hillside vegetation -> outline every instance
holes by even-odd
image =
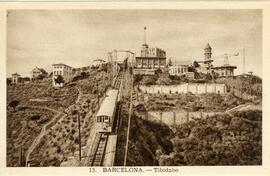
[[[145,98],[139,97],[140,101],[139,101],[144,107],[146,111],[156,111],[154,110],[161,111],[159,110],[167,111],[177,110],[200,111],[224,111],[228,109],[230,109],[241,104],[243,104],[248,102],[250,101],[244,100],[232,94],[229,94],[223,95],[208,93],[210,94],[205,94],[197,95],[190,93],[186,94],[178,94],[156,95],[155,94],[149,95],[141,95],[143,96],[147,96],[147,98]]]
[[[231,114],[227,114],[212,116],[204,119],[200,119],[176,126],[173,131],[167,126],[143,120],[137,117],[134,118],[131,133],[131,144],[129,150],[129,156],[128,161],[129,165],[144,165],[177,166],[186,165],[184,166],[199,165],[262,165],[262,125],[261,121],[262,113],[260,110],[249,110],[247,111],[238,111]]]
[[[7,111],[7,166],[20,166],[19,158],[20,156],[20,148],[22,145],[23,153],[25,153],[28,148],[31,144],[35,138],[40,132],[42,127],[53,118],[54,113],[45,109],[27,108],[19,108],[15,111]]]
[[[93,127],[93,123],[95,123],[95,115],[98,109],[98,100],[97,93],[99,94],[100,104],[104,96],[104,95],[110,84],[109,74],[105,72],[101,71],[101,72],[94,71],[89,73],[89,75],[83,78],[78,80],[72,81],[69,85],[79,90],[80,95],[75,103],[70,105],[65,111],[65,115],[53,126],[48,129],[45,135],[37,146],[33,152],[30,157],[34,162],[41,166],[59,166],[70,158],[75,158],[75,160],[78,160],[79,143],[78,130],[78,116],[80,117],[81,133],[81,141],[82,147],[86,146],[88,138],[91,138],[90,134],[92,134]]]
[[[228,115],[216,116],[187,123],[176,127],[175,137],[171,139],[173,146],[173,151],[168,155],[161,151],[157,151],[157,158],[160,166],[171,165],[262,165],[262,134],[261,130],[262,126],[261,120],[262,112],[256,110],[254,111],[247,111],[237,112],[232,115]]]
[[[87,73],[84,73],[61,88],[53,88],[51,79],[45,79],[41,81],[14,85],[7,87],[7,142],[8,166],[19,166],[19,147],[23,142],[24,156],[35,138],[40,134],[42,127],[50,121],[53,120],[51,124],[47,127],[44,135],[33,151],[30,155],[30,159],[35,165],[42,166],[60,166],[61,162],[66,161],[68,157],[73,156],[78,150],[78,116],[80,116],[81,126],[82,146],[85,146],[91,130],[95,118],[93,118],[98,108],[98,94],[101,102],[107,89],[111,82],[110,75],[103,71],[93,70]]]

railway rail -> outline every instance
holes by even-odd
[[[123,76],[122,72],[121,74],[120,72],[115,82],[113,87],[117,89],[121,88],[120,87]]]
[[[90,165],[93,166],[102,166],[102,165],[104,158],[106,148],[108,139],[108,134],[104,133],[97,133],[97,134],[96,138],[98,142],[97,143],[97,144],[94,149],[94,154],[92,158],[90,160]]]
[[[89,162],[90,166],[102,166],[103,164],[105,153],[107,145],[108,138],[110,133],[99,132],[101,133],[96,133],[96,135],[94,141],[95,141],[93,147],[90,159],[89,158]],[[121,84],[123,77],[124,76],[122,72],[119,72],[119,73],[113,85],[113,89],[114,88],[119,90],[121,86]],[[114,117],[117,118],[117,127],[119,124],[119,117],[118,117]],[[117,116],[120,114],[119,109],[118,107],[118,111]]]

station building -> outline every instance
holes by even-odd
[[[141,51],[141,55],[140,57],[136,57],[135,68],[140,69],[152,69],[165,68],[166,66],[166,53],[165,51],[161,49],[156,47],[154,48],[149,48],[147,44],[143,44],[142,47]]]

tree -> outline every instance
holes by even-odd
[[[169,58],[168,63],[167,65],[170,66],[172,66],[172,63],[171,58]]]
[[[24,76],[23,81],[30,81],[30,78],[29,77],[25,77]]]
[[[28,107],[26,106],[22,106],[17,109],[20,111],[24,111],[24,113],[27,108],[28,110]]]
[[[64,83],[64,78],[60,75],[58,75],[56,79],[53,80],[58,84]]]
[[[35,121],[37,124],[37,121],[41,118],[40,115],[35,115],[31,117],[31,120]]]
[[[193,64],[194,67],[196,68],[200,66],[198,62],[196,61],[194,61]]]
[[[38,80],[42,80],[46,77],[42,74],[41,74],[39,75],[38,75],[36,79]],[[60,76],[60,75],[59,74],[59,76]]]
[[[89,75],[85,72],[81,72],[82,79],[87,78]]]
[[[14,100],[10,102],[8,106],[12,107],[15,112],[16,107],[19,105],[19,101],[15,100]]]

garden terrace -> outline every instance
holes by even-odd
[[[7,166],[20,166],[19,155],[20,157],[20,146],[22,145],[24,152],[25,153],[35,138],[40,132],[43,126],[49,122],[53,117],[55,115],[53,112],[49,111],[46,109],[37,108],[23,107],[17,107],[15,111],[11,109],[7,111]]]
[[[205,94],[195,95],[190,93],[186,94],[168,94],[164,95],[160,94],[149,94],[145,95],[139,93],[137,98],[139,99],[138,104],[142,104],[144,107],[146,111],[154,111],[159,110],[166,111],[179,110],[202,111],[208,112],[209,111],[224,111],[226,110],[247,102],[247,101],[241,99],[237,97],[232,94],[221,95],[217,94]]]

